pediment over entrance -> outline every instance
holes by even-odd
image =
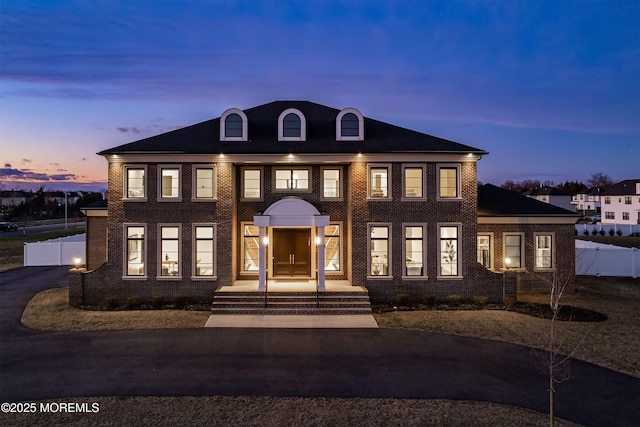
[[[254,216],[254,225],[259,226],[329,226],[329,215],[321,215],[319,211],[311,204],[303,199],[295,198],[284,198],[270,205],[261,216]]]

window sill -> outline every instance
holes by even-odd
[[[167,202],[182,202],[182,198],[158,198],[157,201],[158,202],[162,203]]]
[[[437,196],[436,201],[461,201],[464,199],[461,197],[438,197]]]
[[[144,198],[123,198],[122,201],[125,202],[147,202],[148,200],[146,197]]]
[[[437,276],[437,280],[462,280],[465,278],[462,276],[439,276],[441,275]]]
[[[368,274],[367,279],[368,280],[379,280],[388,281],[393,279],[393,276],[369,276]]]
[[[410,198],[406,197],[402,197],[400,200],[403,202],[424,202],[428,200],[426,197],[412,197]]]
[[[146,276],[122,276],[122,279],[125,280],[148,280],[148,276],[144,275]]]
[[[191,276],[191,280],[194,281],[217,281],[217,276]]]
[[[263,202],[263,198],[240,198],[240,202]]]
[[[387,202],[392,202],[393,200],[393,198],[389,197],[372,197],[368,196],[366,200],[369,201],[373,201],[378,202],[376,201]]]
[[[215,198],[193,198],[192,197],[191,202],[216,202],[218,201],[217,197],[213,197]]]
[[[428,280],[428,276],[402,276],[402,280],[405,281],[423,281]]]
[[[182,280],[182,276],[156,276],[157,281],[158,280],[165,281],[174,281],[178,280],[180,281]]]

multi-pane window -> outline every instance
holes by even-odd
[[[235,113],[232,113],[227,116],[225,120],[225,137],[243,137],[243,121],[240,115]]]
[[[215,198],[215,167],[196,167],[194,169],[194,188],[195,186],[194,195],[196,199],[210,199]]]
[[[131,225],[125,226],[126,244],[125,262],[126,264],[126,276],[145,276],[145,226],[139,225]]]
[[[180,226],[160,226],[160,254],[161,258],[160,265],[160,276],[180,276]]]
[[[161,189],[160,193],[162,199],[169,198],[179,198],[179,168],[161,168],[161,179],[160,181],[161,185]]]
[[[369,169],[369,198],[389,198],[389,174],[390,168],[387,166],[371,166]]]
[[[211,277],[215,275],[214,263],[215,261],[215,225],[196,225],[194,229],[195,246],[194,250],[195,270],[195,276],[202,277]]]
[[[126,168],[126,198],[145,198],[145,168]]]
[[[259,229],[257,226],[249,225],[243,225],[243,267],[242,271],[247,272],[255,272],[259,271]]]
[[[345,137],[346,136],[359,136],[359,119],[355,114],[351,113],[346,113],[341,120],[341,136]]]
[[[604,204],[611,204],[611,197],[609,196],[605,196],[604,199]]]
[[[275,189],[280,190],[309,190],[309,170],[305,169],[275,169]]]
[[[439,197],[444,198],[458,198],[458,167],[441,167],[439,170]]]
[[[293,113],[289,113],[284,117],[283,122],[283,137],[301,137],[301,122],[300,118],[297,114]]]
[[[322,169],[322,181],[323,189],[322,198],[341,198],[342,196],[340,189],[340,169]]]
[[[404,258],[405,259],[404,272],[404,276],[424,276],[425,271],[424,266],[425,257],[424,244],[424,226],[412,226],[404,226],[405,249]]]
[[[259,199],[262,197],[261,186],[261,181],[262,169],[243,169],[243,198],[250,199]]]
[[[477,262],[484,266],[485,268],[490,269],[491,267],[491,240],[490,235],[478,235],[477,240]]]
[[[440,276],[459,276],[459,249],[458,226],[440,226]]]
[[[390,261],[390,244],[390,226],[386,225],[370,225],[369,228],[370,237],[369,244],[369,274],[372,276],[390,276],[390,271],[389,267]]]
[[[551,269],[553,266],[552,239],[552,235],[548,234],[539,234],[535,236],[535,269]]]
[[[404,198],[423,198],[424,196],[423,181],[424,171],[422,167],[404,167]]]
[[[622,220],[627,221],[630,219],[630,215],[629,212],[623,212],[622,215]]]
[[[631,205],[632,203],[632,197],[630,196],[626,196],[625,195],[624,202],[627,205]]]
[[[340,230],[340,225],[332,224],[325,227],[325,271],[341,271],[341,253]]]
[[[506,234],[504,237],[504,250],[505,260],[509,258],[509,262],[505,261],[505,267],[512,268],[522,268],[523,265],[522,260],[522,252],[523,254],[522,245],[522,234]]]
[[[605,219],[611,220],[615,220],[615,212],[607,211],[605,211]]]

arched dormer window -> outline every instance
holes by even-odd
[[[344,108],[338,115],[336,119],[336,141],[360,141],[364,139],[364,119],[361,113],[356,108]]]
[[[290,108],[281,113],[278,120],[278,141],[306,141],[306,120],[304,115],[297,109]]]
[[[231,108],[224,112],[220,119],[220,141],[248,141],[248,123],[247,118],[244,112],[235,108]]]

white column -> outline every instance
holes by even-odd
[[[317,245],[318,253],[318,278],[317,276],[318,284],[318,291],[326,291],[325,284],[325,226],[317,226],[317,237],[320,243]]]
[[[266,248],[267,244],[266,239],[266,227],[260,226],[259,227],[259,276],[258,280],[259,284],[258,291],[266,291]]]

